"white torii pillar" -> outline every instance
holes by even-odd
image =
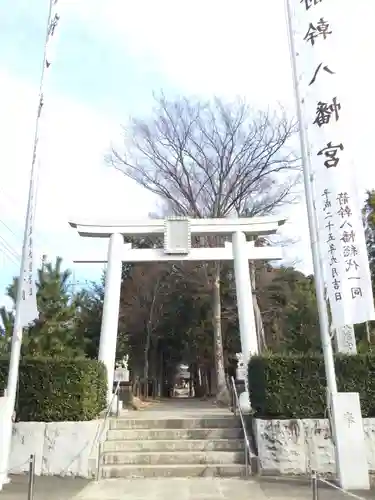
[[[123,235],[131,236],[144,235],[163,235],[165,228],[163,220],[130,221],[119,224],[92,224],[71,222],[70,225],[76,228],[81,236],[92,237],[109,237],[108,255],[100,258],[85,257],[73,260],[82,263],[103,263],[108,262],[105,285],[105,293],[99,351],[99,359],[106,365],[108,380],[108,403],[112,397],[116,352],[121,284],[122,261],[133,262],[203,261],[234,260],[234,265],[241,344],[243,359],[247,364],[251,356],[258,353],[258,343],[253,304],[249,260],[277,260],[282,258],[282,250],[277,247],[254,247],[253,242],[247,242],[246,234],[260,235],[273,234],[286,220],[272,217],[257,217],[259,218],[221,219],[201,219],[189,221],[191,234],[211,235],[215,234],[232,236],[232,244],[226,243],[224,247],[214,248],[190,248],[184,253],[169,253],[162,249],[131,249],[131,244],[124,244]],[[249,395],[247,389],[240,397],[240,403],[243,410],[249,410]]]
[[[242,355],[246,368],[252,355],[258,354],[258,341],[255,318],[253,300],[252,288],[248,256],[246,250],[247,242],[245,233],[238,231],[232,235],[233,255],[234,267],[236,287],[237,303]],[[240,394],[239,399],[240,405],[242,410],[249,412],[251,408],[250,403],[250,397],[247,379],[245,383],[246,390]]]
[[[112,397],[112,391],[114,379],[114,370],[116,358],[116,351],[118,331],[119,312],[121,288],[122,262],[122,256],[124,244],[124,239],[122,235],[118,233],[114,233],[109,237],[108,256],[108,261],[105,277],[105,287],[103,308],[101,329],[98,359],[103,362],[107,370],[107,399],[110,404]]]
[[[258,354],[258,340],[257,335],[252,335],[248,332],[256,332],[256,325],[253,304],[253,297],[251,279],[249,267],[249,259],[247,251],[247,245],[249,244],[246,239],[246,235],[242,232],[237,232],[232,235],[233,255],[236,288],[238,312],[242,351],[246,362],[250,360],[251,355]]]

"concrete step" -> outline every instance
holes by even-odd
[[[192,440],[185,440],[174,439],[170,440],[153,440],[135,441],[131,440],[117,441],[106,441],[103,445],[103,452],[135,452],[139,451],[144,452],[152,452],[157,451],[161,452],[174,451],[174,452],[181,451],[240,451],[244,449],[244,442],[240,439],[222,439],[206,440],[202,439]]]
[[[190,465],[145,465],[141,466],[135,465],[104,465],[101,469],[101,478],[130,478],[134,479],[138,478],[161,477],[238,477],[245,476],[245,466],[238,464],[224,464],[220,465],[212,464]],[[179,492],[176,492],[177,497]]]
[[[102,463],[105,465],[158,465],[175,465],[222,464],[244,464],[245,460],[244,452],[238,451],[234,452],[230,451],[211,451],[195,452],[187,451],[183,452],[138,452],[134,453],[124,452],[111,452],[102,454]]]
[[[196,429],[231,428],[240,426],[240,420],[230,415],[226,417],[184,418],[174,418],[170,419],[166,418],[152,419],[148,419],[144,418],[140,419],[133,419],[125,418],[111,419],[109,425],[109,429],[113,430],[140,429]]]
[[[242,428],[238,427],[233,428],[227,428],[183,429],[131,429],[121,430],[117,429],[108,430],[107,435],[107,440],[111,441],[138,440],[144,441],[147,440],[188,440],[186,439],[198,440],[231,439],[241,438],[243,434]]]

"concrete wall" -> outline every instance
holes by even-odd
[[[264,473],[285,474],[308,474],[311,468],[323,473],[335,473],[335,463],[334,448],[330,437],[331,435],[328,420],[324,419],[282,420],[263,420],[255,419],[254,423],[261,469]],[[367,448],[367,457],[370,471],[375,472],[375,419],[364,419],[363,423]]]
[[[99,436],[103,428],[103,419],[85,422],[53,422],[49,423],[35,422],[22,422],[14,424],[13,431],[10,464],[11,473],[18,474],[28,471],[30,454],[34,454],[36,459],[36,475],[66,475],[90,478],[95,475],[96,469]],[[104,428],[101,441],[105,438],[106,430]]]

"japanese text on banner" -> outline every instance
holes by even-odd
[[[313,177],[313,184],[325,281],[332,315],[332,327],[337,328],[367,321],[375,318],[371,279],[360,204],[356,187],[354,157],[349,138],[353,130],[347,104],[349,98],[343,91],[342,67],[348,63],[342,49],[344,45],[342,25],[346,22],[344,10],[340,8],[340,2],[336,0],[292,0],[293,8],[293,22],[296,51],[294,55],[297,64],[304,122],[302,126],[306,129]]]

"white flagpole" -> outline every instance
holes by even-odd
[[[9,459],[11,447],[12,424],[15,408],[19,369],[19,365],[25,316],[31,321],[30,311],[23,310],[23,306],[28,306],[27,301],[27,297],[23,296],[25,292],[25,283],[27,272],[31,277],[33,254],[32,256],[33,242],[33,227],[35,211],[35,197],[37,189],[38,173],[36,154],[38,141],[39,121],[43,104],[43,83],[45,70],[47,66],[47,44],[50,34],[52,8],[57,2],[57,0],[50,0],[45,44],[44,49],[43,66],[41,74],[39,90],[39,98],[35,128],[33,153],[25,225],[23,244],[15,308],[15,316],[10,359],[6,394],[6,411],[3,418],[0,420],[2,440],[0,454],[0,492],[3,484],[9,481],[8,477]],[[28,283],[29,287],[33,284]]]
[[[331,395],[337,393],[337,386],[333,353],[330,331],[328,313],[325,298],[325,286],[322,269],[322,265],[319,244],[319,236],[316,213],[314,203],[314,195],[312,183],[312,176],[308,141],[306,137],[301,102],[301,97],[298,84],[298,78],[297,67],[295,57],[295,47],[293,34],[292,19],[290,0],[285,0],[291,63],[297,114],[299,125],[299,132],[303,171],[306,202],[312,255],[313,261],[314,275],[320,328],[320,332],[328,390]]]
[[[359,394],[350,392],[338,392],[336,380],[332,346],[330,334],[328,317],[324,294],[325,285],[323,274],[323,269],[326,264],[321,255],[322,249],[319,244],[320,214],[316,211],[315,202],[318,206],[320,201],[315,195],[315,184],[318,180],[318,164],[314,167],[316,178],[312,178],[313,173],[310,146],[307,137],[303,114],[305,110],[302,104],[297,68],[297,56],[294,37],[293,22],[294,15],[291,0],[285,0],[295,97],[300,129],[300,137],[303,165],[305,190],[314,268],[316,290],[318,306],[321,338],[327,383],[327,407],[332,425],[331,429],[335,447],[336,470],[341,488],[348,490],[370,489],[365,443]],[[373,303],[371,312],[368,290],[363,305],[367,310],[363,315],[357,314],[363,303],[357,302],[357,307],[350,301],[348,307],[352,306],[348,315],[356,318],[369,317],[373,315]],[[319,8],[319,3],[323,12],[325,3],[319,2],[293,0],[296,6],[304,3],[306,12],[311,6]],[[332,188],[351,187],[347,184],[341,183],[337,172],[337,178],[331,181]],[[336,322],[338,326],[345,321],[345,311],[339,311],[342,317],[336,312]],[[369,274],[365,269],[363,281],[368,288]],[[325,171],[325,176],[321,174],[321,182],[331,177]],[[359,293],[362,298],[362,289],[358,286]],[[351,289],[351,298],[356,298]],[[340,2],[334,2],[337,8]],[[357,222],[353,216],[353,222]]]

